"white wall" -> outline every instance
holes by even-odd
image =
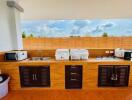
[[[9,13],[10,11],[6,4],[7,3],[3,0],[0,0],[0,51],[12,50],[13,45],[12,44],[11,34],[9,33],[11,33],[10,30],[10,26],[9,21],[10,23],[9,19],[10,21],[10,14]]]
[[[7,6],[6,1],[7,0],[0,0],[0,51],[5,51],[14,50],[23,49],[22,45],[22,41],[20,29],[20,12],[15,9],[16,8],[11,8]]]
[[[12,42],[13,44],[12,43],[13,47],[12,49],[15,50],[19,50],[23,49],[22,37],[21,32],[21,26],[20,19],[21,21],[20,16],[20,12],[16,9],[14,8],[10,8],[10,21],[9,19],[10,23],[10,29]]]
[[[23,8],[24,8],[24,12],[22,15],[22,19],[90,19],[115,18],[132,18],[132,11],[131,13],[132,5],[132,0],[20,0],[20,3]]]

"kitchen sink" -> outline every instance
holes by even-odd
[[[96,60],[103,61],[115,61],[122,60],[120,58],[112,57],[97,57]]]
[[[50,57],[33,57],[28,60],[37,61],[41,61],[50,60],[52,58]]]

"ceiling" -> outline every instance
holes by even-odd
[[[25,12],[21,14],[22,19],[28,20],[41,19],[95,19],[112,18],[132,18],[132,11],[131,13],[132,5],[132,0],[20,0],[19,2],[22,7],[23,7]]]

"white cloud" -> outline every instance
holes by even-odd
[[[93,33],[91,32],[95,29],[93,27],[85,26],[87,27],[83,27],[80,31],[83,33]]]
[[[80,34],[80,35],[84,33],[85,32],[81,32],[84,30],[81,30],[85,28],[83,27],[86,27],[92,22],[88,20],[74,20],[73,25],[74,26],[70,29],[73,30],[69,33],[73,35],[74,34],[75,35],[76,34]]]
[[[60,31],[60,29],[55,27],[51,28],[52,27],[47,27],[49,26],[45,24],[45,25],[37,27],[36,30],[37,28],[36,32],[37,30],[40,34],[40,36],[53,37],[60,37],[64,36],[64,33]]]
[[[57,24],[59,24],[65,22],[67,20],[56,20],[58,21],[54,20],[50,20],[52,21],[48,21],[48,25]]]
[[[105,23],[98,25],[94,28],[92,32],[94,33],[98,32],[102,32],[106,29],[110,28],[115,27],[116,24],[111,22],[105,22]]]

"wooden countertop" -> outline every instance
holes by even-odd
[[[66,60],[68,61],[64,60],[61,61],[53,59],[41,61],[42,60],[38,61],[33,61],[28,59],[21,61],[11,61],[13,62],[9,61],[0,62],[0,64],[21,64],[19,65],[24,64],[45,64],[60,63],[73,64],[77,64],[92,63],[97,63],[101,64],[105,63],[112,64],[119,64],[117,63],[126,64],[132,64],[132,61],[124,60],[125,59],[113,60],[98,60],[95,58],[90,58],[87,60],[74,60],[76,61]]]

